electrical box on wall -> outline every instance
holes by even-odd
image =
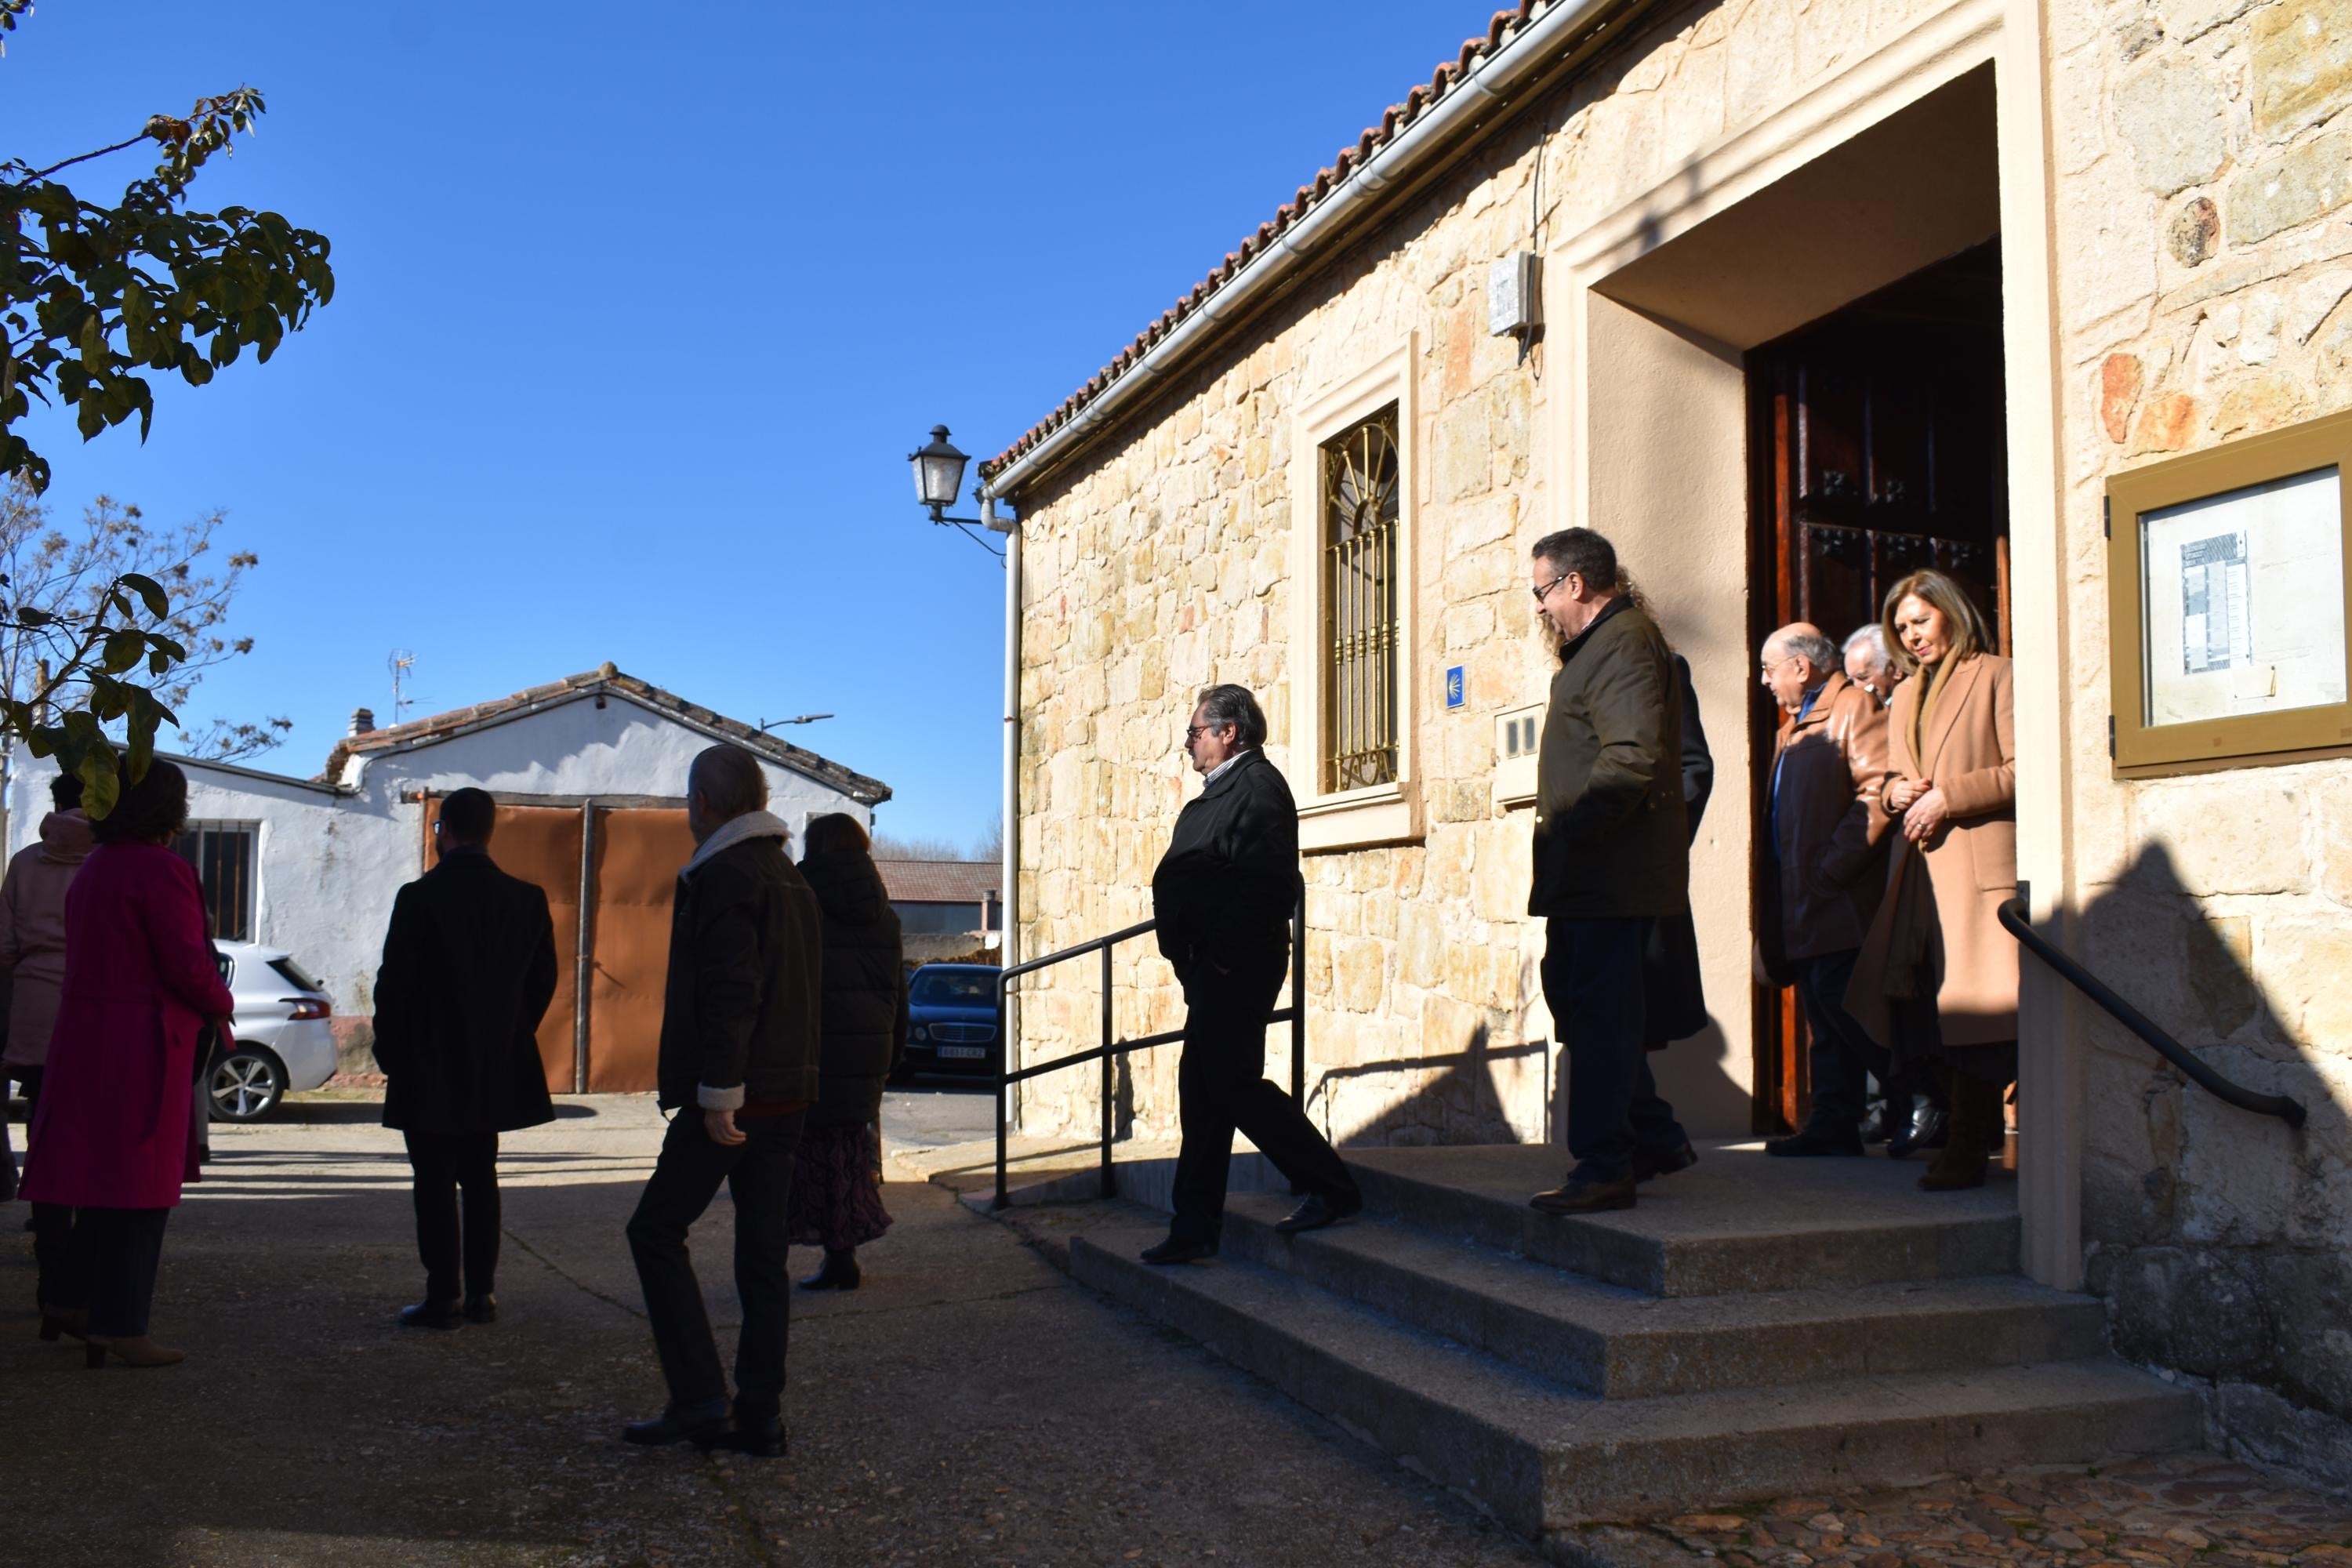
[[[1532,803],[1536,795],[1542,707],[1538,705],[1510,710],[1496,717],[1496,735],[1495,793],[1496,804],[1506,806]]]
[[[1534,252],[1521,252],[1496,260],[1490,266],[1487,296],[1490,336],[1525,336],[1537,325],[1539,286],[1539,257]]]

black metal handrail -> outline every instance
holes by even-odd
[[[2224,1078],[2031,926],[2024,900],[2013,897],[2000,904],[1997,914],[2003,927],[2027,949],[2199,1085],[2228,1103],[2252,1112],[2277,1117],[2298,1130],[2306,1121],[2306,1108],[2294,1098],[2254,1091]]]
[[[1100,1061],[1100,1192],[1105,1198],[1117,1195],[1112,1156],[1114,1058],[1184,1039],[1182,1028],[1127,1040],[1115,1039],[1112,952],[1118,943],[1155,931],[1157,921],[1147,921],[1001,971],[998,987],[1002,1057],[1009,1064],[1013,1049],[1009,1000],[1011,983],[1020,976],[1098,952],[1100,955],[1100,1046],[1061,1058],[1000,1073],[995,1077],[998,1103],[993,1208],[1007,1207],[1009,1091],[1013,1085],[1057,1069]],[[1292,918],[1291,1005],[1272,1012],[1268,1024],[1287,1022],[1290,1029],[1292,1094],[1303,1105],[1305,1072],[1305,899],[1303,887]]]

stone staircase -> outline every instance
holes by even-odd
[[[1184,1333],[1533,1537],[1562,1542],[1597,1521],[1636,1521],[1748,1500],[1999,1468],[2197,1447],[2201,1416],[2195,1397],[2106,1354],[2100,1303],[2020,1279],[2014,1182],[2000,1177],[1978,1193],[1926,1195],[1912,1186],[1920,1166],[1881,1160],[1770,1162],[1756,1152],[1712,1146],[1696,1169],[1648,1184],[1635,1211],[1570,1220],[1528,1210],[1527,1194],[1559,1180],[1558,1151],[1512,1147],[1349,1151],[1369,1206],[1358,1221],[1290,1239],[1272,1228],[1292,1202],[1286,1192],[1234,1192],[1220,1258],[1204,1265],[1153,1269],[1135,1255],[1166,1233],[1164,1212],[1134,1199],[1015,1206],[1010,1216],[1080,1281]],[[1164,1194],[1165,1160],[1120,1166],[1122,1194]],[[1235,1176],[1254,1180],[1261,1162],[1243,1156]]]

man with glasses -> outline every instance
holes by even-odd
[[[1562,1185],[1530,1200],[1538,1211],[1568,1215],[1632,1208],[1637,1182],[1687,1167],[1696,1157],[1670,1105],[1658,1095],[1643,1048],[1647,1032],[1643,956],[1656,922],[1688,911],[1688,838],[1681,773],[1681,701],[1673,653],[1650,617],[1620,590],[1615,550],[1590,529],[1570,529],[1538,540],[1531,560],[1531,589],[1539,616],[1559,642],[1559,670],[1553,678],[1539,749],[1530,913],[1547,921],[1547,949],[1541,970],[1546,999],[1567,1051],[1569,1144],[1576,1162]]]
[[[1264,1076],[1266,1033],[1289,963],[1289,921],[1301,888],[1295,801],[1281,773],[1263,754],[1267,721],[1250,691],[1235,684],[1202,691],[1185,732],[1184,748],[1204,788],[1181,812],[1152,882],[1158,941],[1184,989],[1187,1010],[1179,1081],[1181,1144],[1174,1179],[1171,1235],[1140,1256],[1152,1264],[1184,1264],[1214,1255],[1219,1246],[1234,1134],[1238,1129],[1307,1196],[1276,1228],[1287,1235],[1328,1226],[1361,1209],[1361,1196],[1340,1158],[1292,1098]]]

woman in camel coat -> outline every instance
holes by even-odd
[[[1894,1055],[1896,1075],[1919,1063],[1948,1076],[1953,1096],[1948,1143],[1919,1182],[1930,1191],[1981,1185],[1987,1159],[2002,1140],[2002,1090],[2016,1078],[2019,963],[2017,943],[1999,923],[1996,912],[2017,889],[2012,662],[1994,653],[1984,619],[1957,584],[1939,573],[1923,570],[1896,584],[1885,599],[1884,625],[1915,676],[1898,687],[1890,709],[1889,770],[1879,804],[1896,829],[1885,897],[1862,950],[1846,995],[1847,1010]]]
[[[70,1206],[76,1213],[58,1298],[43,1301],[43,1337],[86,1336],[89,1366],[101,1366],[108,1352],[137,1367],[174,1364],[183,1353],[152,1342],[147,1322],[166,1221],[186,1182],[199,1180],[190,1124],[197,1036],[207,1019],[226,1026],[235,1004],[216,968],[194,871],[170,847],[186,816],[186,781],[174,765],[156,759],[135,784],[126,779],[111,812],[91,826],[99,846],[82,864],[65,901],[67,955],[61,994],[23,1189],[32,1202]]]

